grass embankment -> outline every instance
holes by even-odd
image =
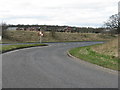
[[[56,32],[53,38],[53,36],[52,36],[50,32],[44,32],[44,36],[42,37],[42,41],[45,42],[63,42],[78,41],[101,41],[110,40],[111,38],[115,38],[115,36],[107,35],[103,34],[87,33],[72,33],[60,32]],[[6,31],[6,35],[7,37],[2,39],[2,43],[11,43],[26,42],[39,42],[39,37],[37,32],[29,31]]]
[[[115,70],[120,70],[120,68],[118,68],[118,64],[119,62],[117,61],[120,61],[118,58],[118,44],[117,39],[110,41],[104,44],[95,45],[91,46],[87,46],[83,47],[75,48],[69,51],[71,55],[72,55],[83,60],[87,61],[91,63],[96,64],[100,66],[101,66]]]
[[[24,44],[20,45],[1,45],[0,48],[0,52],[2,52],[2,53],[14,50],[19,49],[31,47],[40,46],[48,46],[45,44]]]

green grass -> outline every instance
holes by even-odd
[[[24,44],[20,45],[1,45],[0,48],[0,52],[2,52],[2,53],[14,50],[24,48],[30,47],[41,46],[48,46],[45,44]]]
[[[116,70],[120,70],[120,68],[118,69],[118,62],[119,60],[120,61],[119,59],[118,61],[118,58],[117,57],[113,57],[109,55],[106,55],[98,53],[92,50],[91,47],[97,46],[95,45],[92,46],[88,46],[76,48],[70,50],[69,53],[74,56],[83,60],[87,61],[91,63],[96,64],[100,66],[101,66],[115,70]]]

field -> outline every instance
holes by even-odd
[[[62,42],[77,41],[102,41],[109,40],[113,38],[115,38],[115,36],[107,35],[103,34],[87,33],[72,33],[56,32],[53,37],[51,32],[44,32],[44,36],[42,37],[42,41],[45,42]],[[39,42],[39,39],[38,32],[28,31],[7,31],[6,33],[6,37],[2,39],[2,42],[5,43],[9,43],[24,42]]]

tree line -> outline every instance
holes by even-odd
[[[13,27],[24,28],[26,31],[26,28],[32,27],[35,28],[39,28],[39,26],[41,30],[45,31],[49,31],[62,32],[68,32],[75,33],[73,32],[84,33],[101,33],[104,28],[99,28],[85,27],[78,27],[66,26],[52,25],[23,25],[25,24],[11,25],[9,23],[8,27]],[[19,30],[19,29],[18,28],[18,30]]]

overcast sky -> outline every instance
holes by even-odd
[[[95,27],[100,27],[104,24],[102,23],[107,20],[111,15],[118,13],[118,1],[120,0],[0,0],[0,19],[1,23],[3,21],[7,23],[8,24],[38,24],[45,25],[62,25],[77,26],[82,27],[80,26]]]

